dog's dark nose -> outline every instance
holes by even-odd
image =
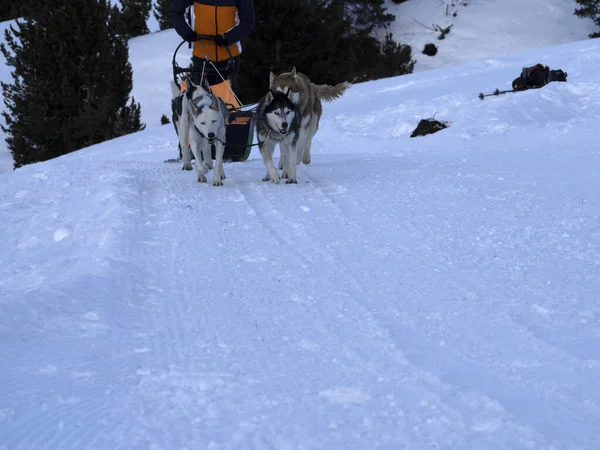
[[[288,123],[287,122],[283,122],[281,125],[282,129],[285,129],[283,130],[287,129],[288,125]]]
[[[209,139],[213,139],[215,136],[215,134],[211,132],[212,133],[208,133],[208,137]]]

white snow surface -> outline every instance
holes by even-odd
[[[171,30],[132,40],[131,55],[147,54],[135,60],[134,96],[146,105],[147,130],[0,175],[0,450],[76,449],[466,449],[600,449],[600,223],[598,121],[600,114],[600,40],[586,40],[351,86],[342,98],[327,104],[313,146],[312,164],[298,166],[298,185],[263,183],[264,166],[256,147],[247,162],[225,164],[225,186],[196,183],[194,174],[162,161],[177,154],[173,126],[156,124],[162,113],[169,115],[170,56],[178,41]],[[568,71],[569,81],[515,94],[477,98],[478,93],[507,88],[523,67],[539,62]],[[409,138],[420,119],[434,116],[450,126],[431,136]]]
[[[583,19],[575,16],[574,11],[578,6],[575,0],[409,0],[397,5],[391,0],[386,0],[387,11],[397,18],[387,29],[399,43],[411,45],[412,55],[416,62],[414,69],[415,72],[457,64],[491,56],[497,57],[527,50],[586,39],[592,33],[598,31],[598,27],[589,18]],[[433,57],[422,54],[423,47],[430,42],[438,48],[438,53]],[[436,26],[443,28],[451,27],[449,32],[442,41],[438,39],[439,31],[434,31]]]
[[[388,30],[398,42],[410,45],[415,63],[414,72],[455,65],[486,58],[495,58],[526,50],[583,40],[598,29],[592,20],[578,18],[573,14],[577,5],[575,0],[410,0],[398,5],[390,0],[386,0],[386,8],[396,19],[382,34]],[[137,101],[141,102],[143,120],[150,124],[159,124],[162,113],[170,116],[164,105],[168,103],[168,93],[157,93],[153,87],[158,82],[170,79],[171,69],[170,61],[175,47],[181,41],[172,29],[161,33],[153,11],[146,22],[151,34],[130,40],[130,58],[134,71],[134,88],[132,93]],[[13,170],[13,160],[5,141],[6,135],[0,128],[0,174]],[[5,65],[4,55],[0,54],[0,81],[12,82],[11,69]],[[423,46],[429,42],[438,46],[438,53],[432,57],[422,54]],[[439,32],[433,31],[434,25],[445,27],[452,26],[450,33],[442,41],[437,39]],[[4,42],[4,30],[16,21],[0,22],[0,42]],[[0,108],[4,109],[2,93],[0,89]],[[111,4],[120,6],[120,0],[110,0]],[[4,124],[4,119],[0,115],[0,124]],[[242,69],[249,62],[243,61]]]

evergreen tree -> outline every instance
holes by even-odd
[[[140,106],[128,98],[132,87],[132,71],[128,59],[128,41],[116,32],[118,9],[108,6],[106,0],[56,0],[52,2],[43,2],[27,7],[22,20],[5,32],[6,45],[0,46],[9,67],[13,67],[12,84],[2,83],[5,107],[3,114],[6,124],[3,129],[7,134],[7,144],[13,156],[15,168],[28,164],[47,160],[110,139],[142,129]]]
[[[343,0],[339,2],[343,5],[345,16],[352,22],[353,26],[360,30],[364,30],[370,33],[376,28],[385,28],[391,24],[395,19],[394,15],[387,12],[385,5],[385,0]]]
[[[326,26],[329,9],[325,1],[317,0],[299,0],[292,2],[285,0],[265,0],[255,3],[256,25],[255,29],[243,43],[243,49],[239,89],[240,97],[248,101],[257,101],[268,89],[269,75],[270,70],[276,73],[289,70],[295,65],[299,71],[322,83],[332,83],[339,79],[338,72],[343,70],[343,63],[352,64],[341,56],[345,51],[345,41],[339,32],[339,27],[332,23]],[[333,59],[339,60],[342,67],[332,63]],[[275,21],[271,18],[279,16],[280,20]]]
[[[385,11],[384,0],[332,0],[332,5],[337,5],[336,12],[350,22],[350,34],[348,35],[350,58],[357,62],[354,69],[355,81],[364,81],[405,74],[413,72],[415,62],[411,57],[411,47],[407,45],[401,45],[393,40],[391,33],[386,33],[384,40],[380,42],[374,35],[374,31],[387,28],[396,18]]]
[[[13,11],[13,3],[9,1],[3,1],[0,5],[0,22],[14,19],[16,16]]]
[[[354,22],[355,14],[349,14],[348,10],[358,10],[358,6],[352,6],[350,0],[298,0],[291,2],[284,0],[265,0],[255,3],[257,27],[242,44],[243,48],[239,90],[240,97],[247,102],[256,101],[268,90],[269,70],[277,73],[290,70],[293,65],[317,84],[335,84],[345,80],[354,82],[411,72],[410,47],[397,45],[393,48],[373,36],[372,31],[379,26],[383,26],[385,13],[381,2],[368,2],[369,11],[375,11],[374,6],[380,5],[382,14],[376,17],[369,16],[374,22],[368,25],[366,19],[358,25]],[[277,22],[271,19],[278,16]]]
[[[130,38],[148,34],[149,30],[147,26],[147,22],[152,8],[152,0],[121,0],[122,9],[121,10],[121,20],[124,28],[123,32]]]
[[[600,26],[600,0],[576,0],[576,4],[581,5],[581,7],[575,9],[575,15],[582,18],[588,18],[592,19],[597,26]],[[600,31],[589,35],[590,38],[600,37]]]
[[[19,17],[20,11],[21,2],[16,2],[8,0],[4,0],[0,2],[0,22],[5,21],[12,20]]]
[[[160,30],[164,30],[172,28],[172,26],[169,13],[170,9],[171,0],[156,0],[154,7],[153,15],[158,22]]]
[[[376,64],[373,71],[370,75],[370,78],[375,79],[401,75],[413,72],[415,62],[411,57],[412,50],[410,46],[406,45],[402,45],[393,40],[391,33],[386,33],[385,38],[380,47],[380,53],[379,64]]]

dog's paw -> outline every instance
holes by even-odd
[[[223,186],[223,181],[218,180],[214,180],[213,182],[213,186]]]
[[[302,159],[302,162],[307,165],[310,164],[311,160],[310,156],[308,156],[304,155]]]
[[[289,178],[286,182],[286,184],[297,184],[297,180],[294,178]]]
[[[193,168],[191,162],[186,162],[188,163],[184,163],[182,167],[182,170],[190,171],[194,169]]]
[[[206,176],[202,175],[198,175],[198,177],[197,181],[203,183],[207,182],[207,180]]]
[[[263,178],[263,181],[271,181],[276,184],[278,184],[280,181],[280,176],[278,175],[274,176],[276,177],[272,177],[268,175]]]

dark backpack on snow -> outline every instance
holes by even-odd
[[[557,81],[566,82],[568,73],[561,70],[552,70],[547,66],[538,63],[534,66],[522,68],[521,76],[515,79],[512,84],[512,88],[515,90],[523,90],[533,88],[540,88],[553,81]]]

